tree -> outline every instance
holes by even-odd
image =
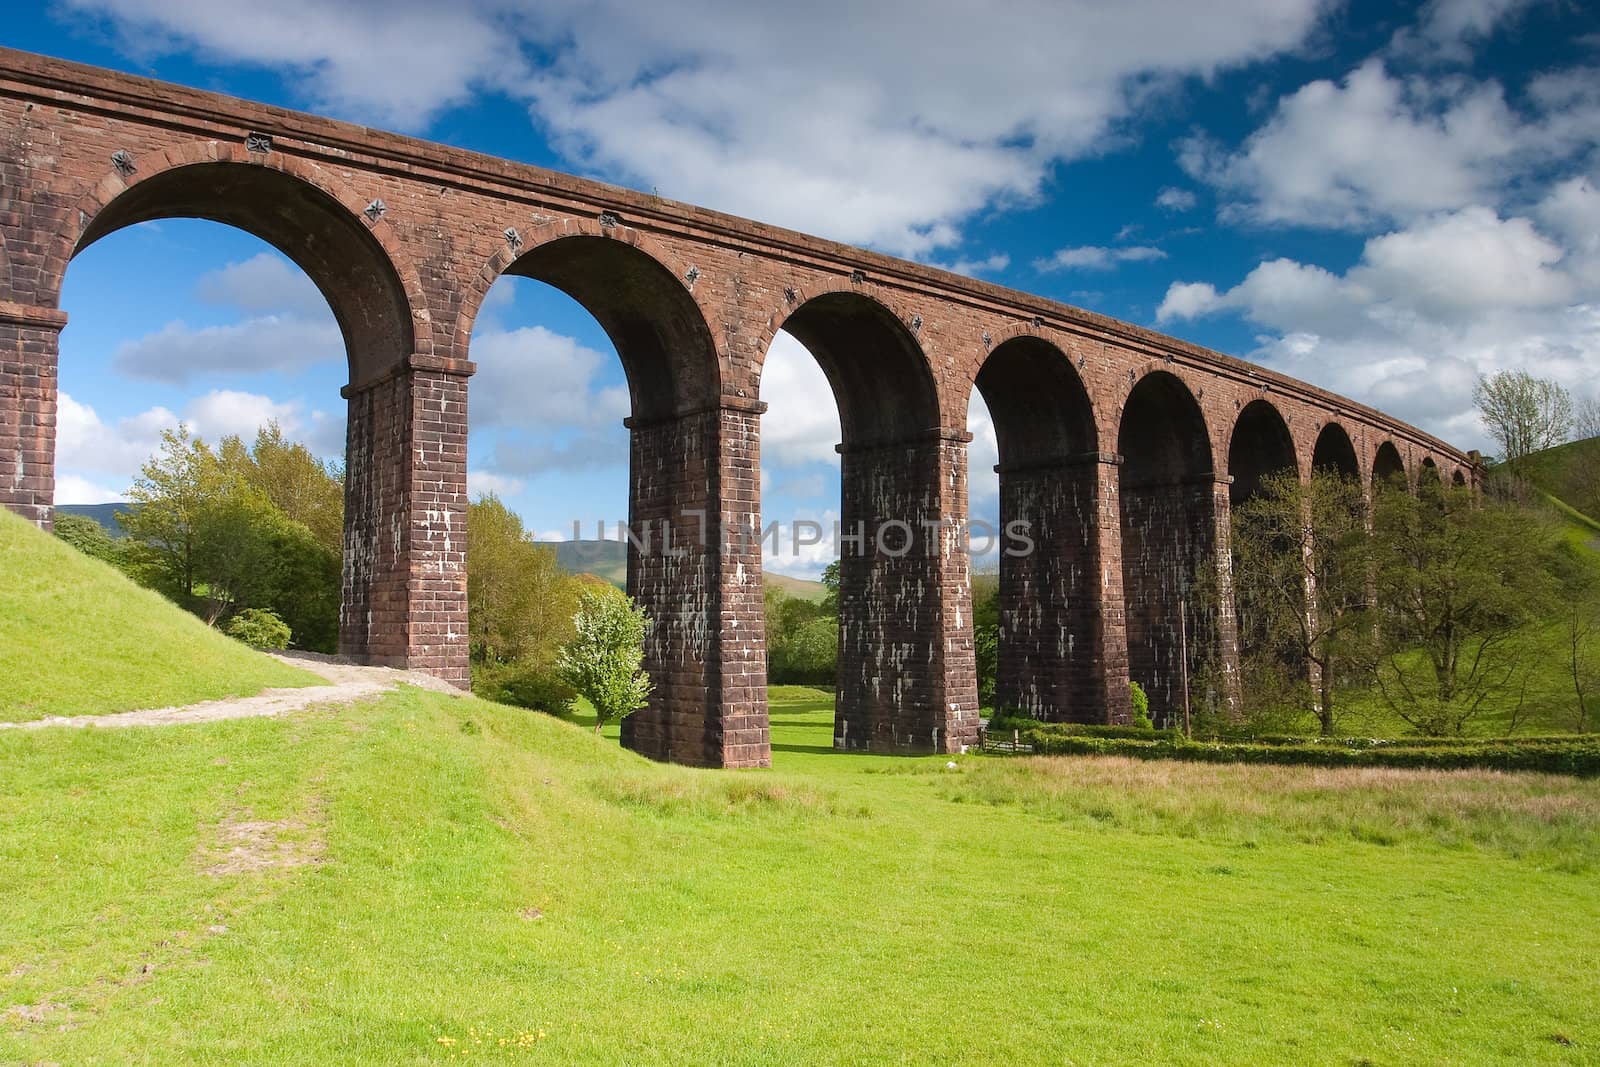
[[[653,685],[643,666],[643,643],[652,623],[645,612],[619,590],[590,586],[579,591],[579,608],[573,619],[574,634],[557,656],[557,671],[575,690],[589,700],[596,712],[595,733],[612,719],[628,715],[645,704]]]
[[[533,542],[519,517],[491,493],[468,505],[467,519],[468,559],[468,636],[475,690],[487,697],[556,713],[564,711],[573,694],[554,671],[557,653],[573,634],[572,616],[578,609],[579,581],[561,571],[553,546]]]
[[[160,452],[145,464],[128,495],[137,508],[117,515],[130,540],[129,560],[136,577],[199,614],[211,626],[238,606],[268,606],[268,592],[277,577],[278,558],[272,548],[280,516],[269,500],[245,481],[233,463],[225,461],[202,441],[181,427],[163,432]]]
[[[1233,510],[1232,547],[1240,640],[1279,663],[1309,671],[1317,683],[1316,704],[1322,734],[1330,737],[1336,728],[1335,681],[1369,660],[1371,625],[1366,613],[1369,551],[1364,495],[1359,482],[1333,471],[1318,471],[1305,483],[1294,470],[1264,477],[1259,490]]]
[[[254,443],[242,465],[242,472],[247,481],[262,492],[290,520],[303,524],[320,544],[338,557],[342,554],[344,499],[343,470],[338,464],[324,464],[305,445],[285,439],[277,422],[273,421],[259,430]]]
[[[122,545],[97,521],[86,515],[63,514],[59,513],[54,517],[53,530],[55,536],[87,555],[120,568],[125,565],[125,555]]]
[[[292,628],[298,646],[331,651],[336,646],[340,587],[340,552],[322,543],[308,526],[287,516],[255,481],[256,460],[237,437],[225,437],[215,450],[180,427],[163,433],[160,451],[145,464],[129,495],[137,507],[117,515],[128,535],[126,555],[130,572],[142,583],[157,589],[214,625],[244,607],[275,611]]]
[[[1403,720],[1425,735],[1459,734],[1494,702],[1519,707],[1528,674],[1524,627],[1547,612],[1556,592],[1551,557],[1553,540],[1542,517],[1528,508],[1490,502],[1475,506],[1470,488],[1445,488],[1435,494],[1437,501],[1399,492],[1379,494],[1373,516],[1373,573],[1379,613],[1380,654],[1374,660],[1373,677],[1382,700]]]
[[[1600,436],[1600,397],[1587,397],[1576,403],[1573,425],[1573,434],[1576,439],[1583,440]]]
[[[1600,568],[1591,549],[1563,540],[1557,552],[1557,573],[1561,587],[1561,632],[1566,670],[1575,698],[1573,726],[1578,733],[1587,732],[1591,725],[1591,715],[1600,703]]]
[[[1480,376],[1474,390],[1474,398],[1490,434],[1501,445],[1504,461],[1513,461],[1533,452],[1552,447],[1565,441],[1572,428],[1573,418],[1571,398],[1565,389],[1553,381],[1535,378],[1523,371],[1501,371],[1490,377]]]
[[[999,608],[999,575],[992,573],[975,573],[970,578],[973,620],[975,663],[979,703],[981,707],[993,707],[997,681],[1000,613]]]

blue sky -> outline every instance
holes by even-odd
[[[1470,400],[1477,374],[1522,367],[1595,399],[1600,340],[1600,18],[1579,3],[1477,0],[1400,5],[1269,0],[1133,0],[1124,3],[773,5],[697,0],[658,6],[607,0],[464,0],[458,4],[239,0],[68,0],[12,10],[0,35],[4,44],[366,123],[647,190],[948,267],[1172,333],[1373,403],[1468,448],[1487,445]],[[343,353],[326,304],[302,274],[258,240],[210,223],[167,220],[115,233],[74,260],[65,287],[58,501],[116,499],[163,426],[184,419],[203,434],[248,433],[268,417],[330,456],[342,447]],[[626,401],[620,365],[598,325],[563,295],[530,281],[502,279],[477,327],[469,468],[474,489],[498,491],[541,534],[626,517]],[[838,507],[837,420],[823,376],[798,344],[780,337],[766,369],[763,480],[766,518],[832,520]],[[973,515],[994,514],[993,440],[980,399],[973,406]],[[817,550],[769,565],[812,574],[825,559]]]

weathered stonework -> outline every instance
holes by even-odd
[[[1003,565],[1002,699],[1055,719],[1124,721],[1129,677],[1148,685],[1160,710],[1174,705],[1176,602],[1203,560],[1213,560],[1222,611],[1193,608],[1191,665],[1209,656],[1225,693],[1238,673],[1226,547],[1233,431],[1247,405],[1261,400],[1283,420],[1299,470],[1331,461],[1369,481],[1396,473],[1414,482],[1426,459],[1443,478],[1477,479],[1474,458],[1376,411],[1258,367],[1109,318],[912,263],[591,181],[311,116],[0,48],[0,503],[48,526],[52,501],[59,293],[71,258],[93,241],[130,224],[173,216],[205,217],[256,233],[299,264],[330,301],[350,358],[347,512],[341,647],[359,659],[424,668],[463,686],[468,682],[465,589],[466,420],[472,326],[491,284],[505,272],[541,279],[579,300],[609,333],[627,371],[633,400],[631,522],[655,528],[656,544],[630,553],[629,588],[656,618],[648,659],[658,689],[649,707],[625,720],[624,742],[656,758],[721,767],[768,764],[760,544],[741,532],[760,529],[759,430],[762,361],[780,327],[802,340],[828,374],[841,412],[844,523],[905,522],[910,541],[844,555],[837,736],[845,746],[898,752],[955,751],[975,738],[977,714],[968,565],[958,537],[967,509],[966,411],[973,387],[982,388],[1002,444],[1003,509],[1033,524],[1043,555]],[[674,534],[671,554],[658,541],[663,521]]]

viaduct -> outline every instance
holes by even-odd
[[[574,177],[335,121],[0,48],[0,503],[46,526],[51,524],[61,284],[75,254],[110,233],[145,220],[192,216],[238,227],[270,243],[305,270],[328,300],[344,336],[349,361],[346,517],[340,647],[356,660],[424,669],[463,687],[468,683],[465,529],[470,336],[486,292],[502,273],[533,277],[570,294],[602,324],[624,363],[631,395],[630,522],[673,531],[674,548],[630,547],[627,588],[656,620],[646,659],[657,689],[650,705],[624,720],[624,744],[655,758],[717,767],[769,764],[760,543],[735,532],[761,528],[759,457],[762,362],[779,328],[801,340],[826,372],[840,409],[843,526],[894,524],[894,545],[844,543],[836,730],[847,746],[889,751],[954,751],[975,739],[978,722],[965,520],[969,392],[980,390],[998,434],[1002,523],[1028,522],[1035,551],[1002,559],[998,702],[1050,719],[1125,722],[1130,678],[1143,684],[1157,713],[1177,701],[1180,603],[1199,566],[1213,566],[1221,607],[1189,606],[1190,659],[1219,665],[1225,688],[1238,674],[1227,544],[1230,510],[1272,471],[1333,468],[1370,483],[1383,478],[1477,480],[1476,458],[1365,406],[1244,362],[1091,312],[779,228]]]

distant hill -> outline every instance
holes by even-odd
[[[593,574],[620,588],[625,588],[627,563],[626,545],[622,542],[602,539],[581,540],[554,542],[558,565],[571,574]]]
[[[553,542],[559,566],[573,574],[592,574],[620,588],[626,587],[627,550],[625,542],[597,539],[584,540]],[[767,585],[782,588],[787,596],[819,602],[826,594],[826,589],[820,581],[797,578],[766,571],[764,578]]]
[[[73,504],[55,505],[54,512],[59,515],[79,515],[91,518],[102,525],[114,537],[119,538],[125,536],[125,532],[116,519],[116,511],[128,512],[135,506],[125,502],[112,502],[100,504]]]

